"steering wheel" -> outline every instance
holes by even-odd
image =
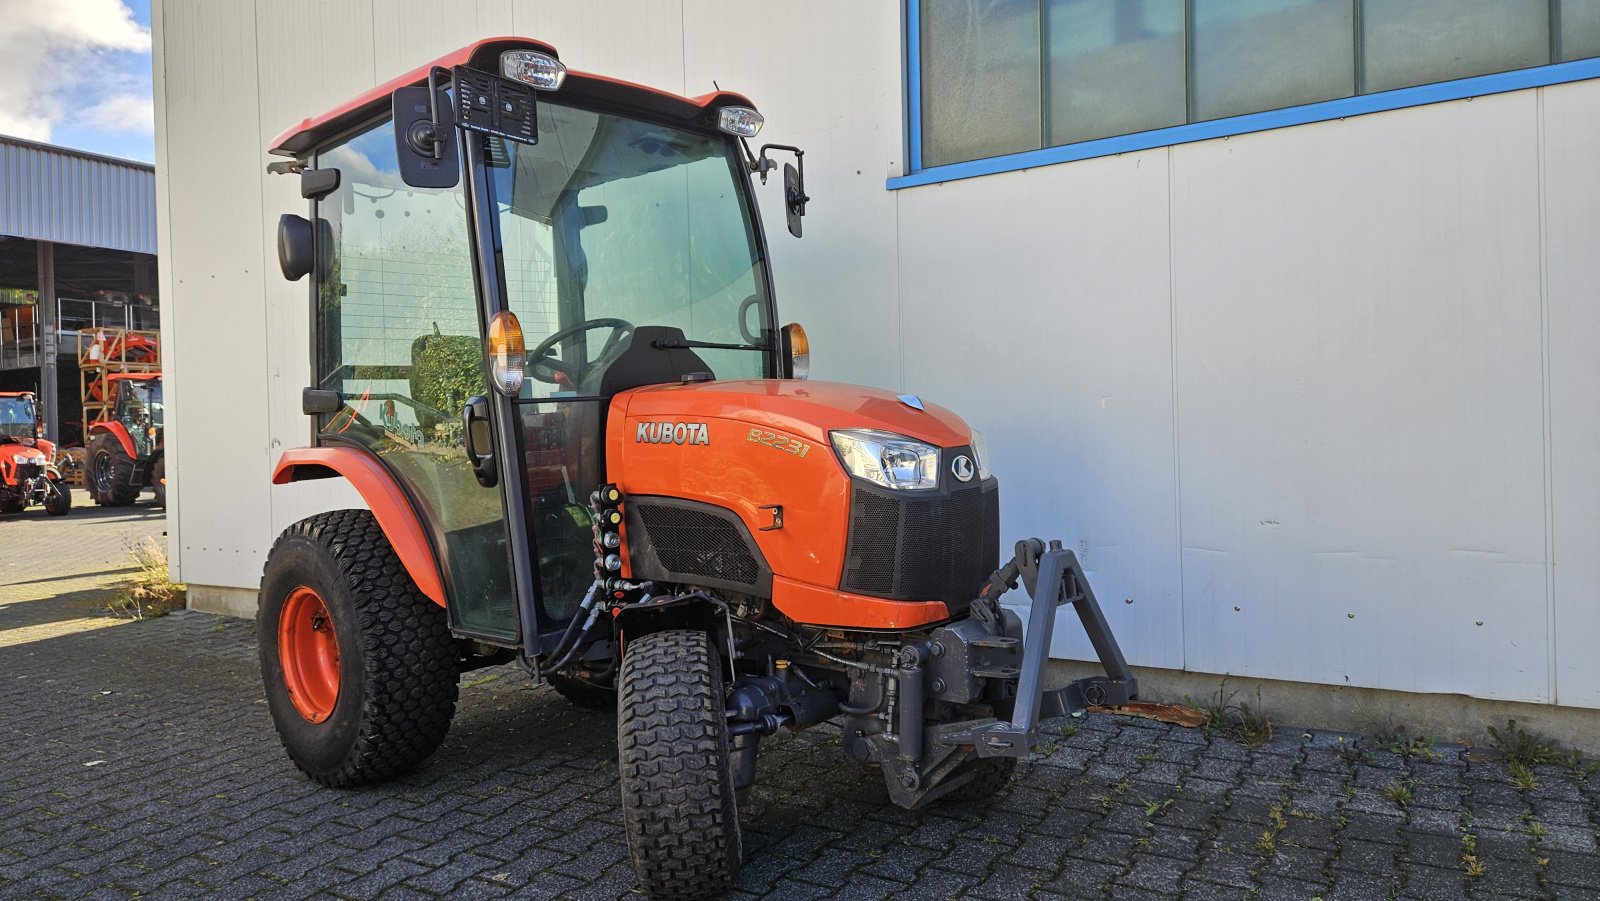
[[[593,361],[588,364],[592,368],[607,363],[619,353],[634,330],[633,324],[617,318],[597,318],[578,323],[553,333],[530,352],[527,357],[530,374],[538,380],[549,383],[558,383],[557,376],[565,376],[568,387],[576,388],[583,376],[576,365],[567,363],[551,355],[552,350],[561,342],[590,330],[601,328],[611,328],[612,332]]]

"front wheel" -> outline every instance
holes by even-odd
[[[675,630],[643,635],[627,642],[618,689],[618,727],[621,795],[625,828],[635,871],[644,893],[654,899],[699,899],[727,890],[736,878],[741,860],[741,836],[730,764],[723,673],[720,659],[706,633],[696,631]]]
[[[63,516],[70,512],[72,504],[71,488],[62,482],[54,482],[51,490],[45,499],[44,507],[47,514],[53,516]]]
[[[316,782],[337,788],[368,784],[405,773],[432,754],[442,742],[450,724],[458,691],[457,654],[444,611],[416,588],[371,512],[345,509],[318,515],[292,525],[280,536],[269,555],[263,576],[256,632],[268,706],[283,745],[294,764]]]

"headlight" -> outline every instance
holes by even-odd
[[[932,489],[937,487],[940,455],[937,447],[894,433],[875,430],[838,430],[830,433],[830,439],[845,469],[855,476],[890,489]]]
[[[14,463],[19,464],[26,464],[34,462],[34,457],[17,454],[12,457]]]
[[[987,462],[988,456],[988,450],[984,434],[973,428],[971,432],[970,446],[977,465],[979,481],[989,479],[990,473]]]

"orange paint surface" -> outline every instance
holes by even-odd
[[[416,585],[429,598],[441,606],[446,605],[446,596],[436,558],[419,521],[408,500],[388,471],[367,453],[348,447],[293,448],[284,452],[274,470],[272,483],[281,485],[306,479],[329,477],[328,469],[350,482],[367,502],[380,526]]]

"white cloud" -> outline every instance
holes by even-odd
[[[55,125],[69,117],[91,125],[100,120],[120,124],[121,131],[134,121],[132,101],[139,101],[138,95],[100,97],[112,85],[127,89],[127,75],[107,72],[98,63],[110,52],[150,53],[151,33],[136,23],[131,10],[120,0],[0,0],[0,59],[6,60],[6,75],[0,79],[0,132],[34,140],[49,141]],[[83,88],[94,92],[82,110],[70,110],[71,97]],[[137,125],[138,130],[150,131],[150,125]],[[146,111],[151,105],[147,96],[143,101]]]
[[[112,133],[152,135],[154,130],[153,98],[148,94],[119,93],[108,97],[73,118],[76,123],[99,130]]]

